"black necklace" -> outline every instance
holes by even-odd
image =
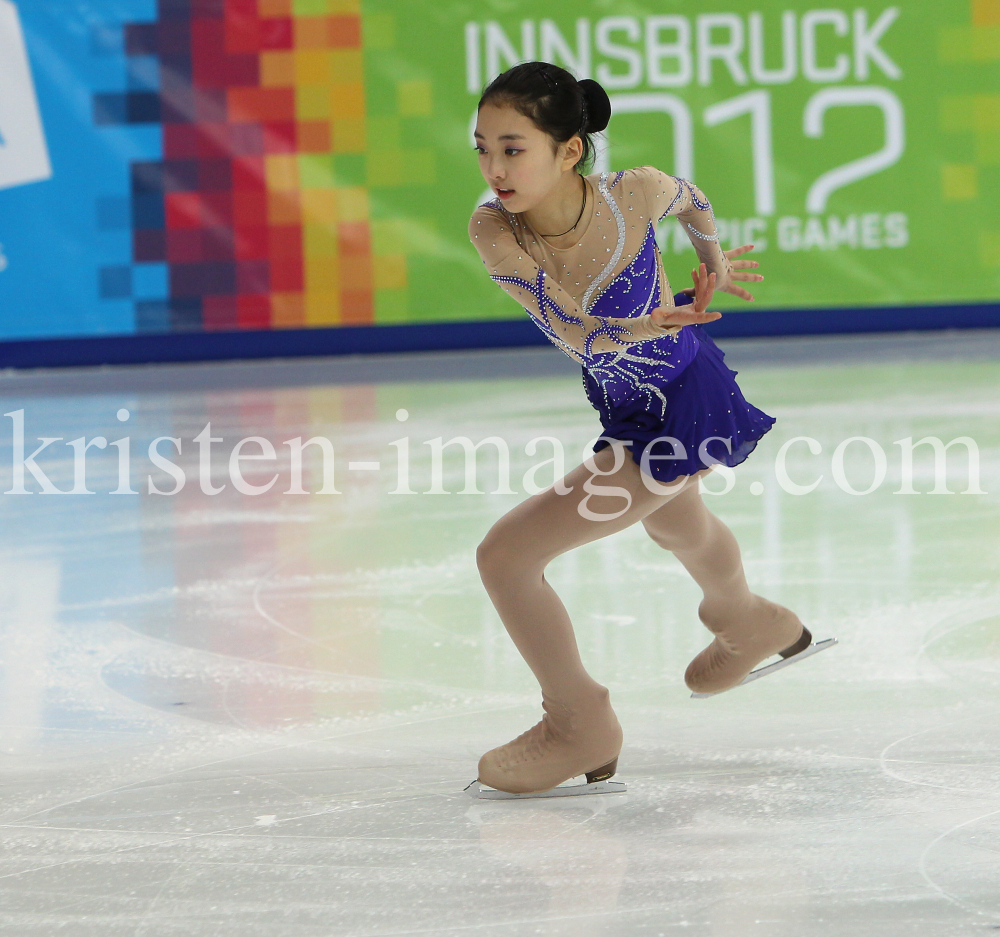
[[[560,234],[552,235],[539,234],[543,237],[546,238],[560,237],[565,235],[576,228],[582,218],[583,213],[587,202],[587,187],[585,179],[584,181],[584,186],[583,199],[579,215],[573,225],[565,231]]]

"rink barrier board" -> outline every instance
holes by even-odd
[[[527,318],[512,320],[456,321],[436,323],[273,330],[173,333],[0,341],[0,368],[30,368],[235,360],[527,347],[549,344],[544,334]],[[1000,304],[973,304],[950,306],[917,306],[861,309],[777,310],[748,313],[731,313],[704,328],[715,338],[822,335],[972,328],[1000,328]]]

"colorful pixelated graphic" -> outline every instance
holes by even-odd
[[[129,288],[129,277],[162,276],[167,295],[135,302],[138,331],[248,329],[372,323],[374,286],[367,189],[338,183],[337,161],[365,152],[365,111],[360,8],[350,0],[158,0],[156,21],[127,23],[124,28],[125,53],[133,63],[156,63],[159,89],[97,94],[93,105],[97,125],[157,123],[163,127],[163,160],[132,162],[130,184],[134,266],[103,271],[106,293]],[[397,278],[405,286],[405,267]]]
[[[606,83],[615,113],[605,137],[608,169],[648,164],[693,178],[711,199],[726,248],[753,240],[767,273],[752,310],[724,294],[715,301],[725,313],[997,303],[1000,293],[1000,0],[904,0],[892,5],[816,8],[806,0],[761,0],[751,11],[738,4],[707,11],[692,0],[640,4],[614,11],[594,0],[165,0],[0,0],[0,340],[505,320],[524,323],[524,313],[489,281],[467,237],[467,219],[485,190],[469,135],[480,90],[499,70],[526,58],[545,58]],[[681,227],[669,219],[658,232],[668,278],[685,283],[695,255]]]

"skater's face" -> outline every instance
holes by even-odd
[[[553,193],[574,169],[582,154],[582,143],[579,136],[575,136],[565,143],[559,144],[548,134],[537,127],[532,120],[512,107],[487,104],[479,110],[475,136],[480,168],[484,179],[510,213],[525,212],[535,207]]]

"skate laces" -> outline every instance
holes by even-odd
[[[511,767],[535,762],[543,758],[547,749],[551,748],[553,742],[558,742],[553,736],[547,719],[543,717],[541,721],[510,742],[500,747],[498,754],[502,754],[498,760],[501,767]]]
[[[542,720],[510,742],[500,747],[498,754],[502,753],[498,761],[502,767],[509,768],[534,763],[545,759],[554,749],[572,745],[579,735],[586,721],[582,711],[568,707],[543,695],[542,706],[544,714]],[[610,708],[610,697],[606,696],[594,709],[598,712],[606,707]]]

